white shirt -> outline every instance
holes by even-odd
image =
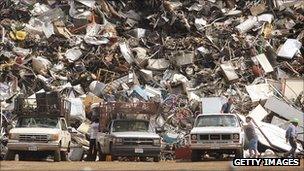
[[[90,139],[96,139],[97,138],[97,134],[99,131],[99,123],[95,123],[95,122],[91,124],[90,131],[89,130],[90,134]]]

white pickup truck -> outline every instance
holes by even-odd
[[[101,150],[99,156],[100,160],[105,160],[106,155],[111,155],[113,160],[119,157],[139,157],[144,160],[144,158],[149,157],[153,157],[153,160],[156,162],[160,161],[161,141],[160,137],[150,125],[150,123],[148,120],[132,119],[115,119],[110,122],[108,129],[106,133],[101,133],[98,137],[98,144]]]
[[[6,156],[6,160],[15,160],[15,154],[18,154],[20,160],[26,159],[30,158],[34,156],[39,158],[43,158],[49,155],[54,155],[54,161],[63,161],[67,160],[67,153],[69,150],[71,140],[71,136],[68,130],[67,124],[65,118],[57,116],[37,115],[28,115],[24,116],[19,116],[16,127],[11,129],[9,133],[9,138],[7,146],[8,147],[8,151]]]
[[[201,160],[203,155],[207,154],[216,158],[220,158],[222,154],[235,154],[235,157],[243,157],[244,137],[244,133],[242,129],[240,121],[237,116],[238,115],[232,114],[224,114],[220,113],[218,114],[204,114],[198,115],[195,121],[194,126],[190,133],[190,147],[192,151],[191,161],[195,162]]]

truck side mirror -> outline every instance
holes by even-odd
[[[10,123],[9,125],[8,123],[7,130],[8,131],[10,130],[15,127]]]
[[[72,127],[67,127],[68,132],[70,133],[74,133],[75,131],[74,132]]]
[[[105,128],[104,127],[103,132],[108,133],[110,132],[109,128]]]

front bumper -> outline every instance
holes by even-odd
[[[161,148],[158,146],[127,146],[121,145],[123,146],[112,146],[111,153],[111,155],[115,156],[124,157],[158,157],[160,154]]]
[[[7,146],[9,150],[26,151],[53,151],[58,150],[59,146],[59,143],[57,142],[55,142],[41,143],[27,142],[12,141],[8,143]]]
[[[216,143],[211,144],[203,143],[205,144],[199,143],[192,143],[190,146],[191,149],[238,149],[243,148],[243,145],[239,143],[220,144]]]

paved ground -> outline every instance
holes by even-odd
[[[231,161],[219,161],[197,162],[194,163],[190,162],[174,162],[174,161],[154,163],[155,162],[57,162],[59,163],[51,162],[35,162],[29,161],[31,162],[17,161],[0,161],[0,171],[9,170],[28,170],[32,171],[55,170],[80,170],[84,171],[99,170],[236,170],[234,171],[241,170],[270,170],[268,171],[284,170],[291,171],[295,170],[304,171],[304,160],[301,161],[301,166],[297,167],[241,167],[235,168],[231,167]]]

